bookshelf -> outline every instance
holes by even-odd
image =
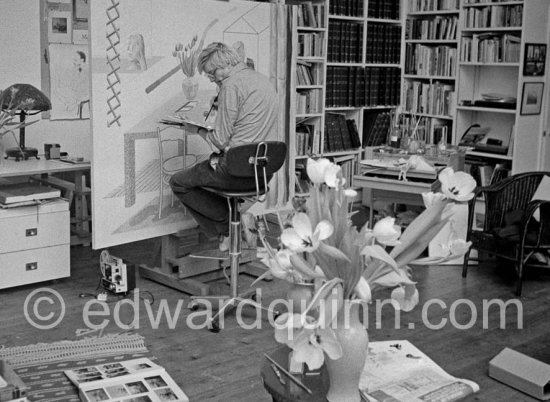
[[[341,164],[347,182],[351,183],[352,177],[357,171],[364,147],[376,140],[380,143],[385,143],[389,126],[387,117],[390,110],[396,107],[400,102],[402,25],[401,18],[401,0],[329,0],[327,62],[327,77],[323,155],[331,158],[337,163]],[[341,149],[331,147],[332,129],[331,122],[336,119],[340,121],[340,126],[348,125],[351,140]]]
[[[543,113],[525,116],[521,106],[525,83],[536,82],[544,82],[544,77],[524,75],[524,54],[527,43],[547,43],[547,30],[539,28],[547,25],[549,4],[543,0],[515,1],[495,1],[463,0],[460,10],[460,34],[459,57],[457,80],[458,84],[455,126],[455,132],[461,136],[473,124],[491,128],[481,143],[493,142],[501,143],[504,153],[484,152],[478,149],[467,152],[467,160],[470,164],[493,167],[498,164],[508,167],[513,174],[538,169],[540,148],[543,129]],[[461,139],[457,135],[457,142]]]
[[[328,0],[314,0],[312,1],[287,1],[287,4],[292,5],[292,44],[290,84],[293,94],[290,101],[290,106],[295,124],[291,126],[289,149],[290,189],[291,195],[304,195],[308,193],[308,182],[305,167],[308,156],[322,154],[323,133],[325,117],[326,72],[328,21],[327,16]]]
[[[307,195],[308,189],[305,164],[308,156],[321,156],[329,158],[342,166],[347,182],[351,183],[372,128],[376,126],[376,138],[385,144],[387,137],[387,114],[400,103],[402,25],[400,0],[331,0],[290,1],[286,3],[293,6],[292,64],[291,89],[296,94],[291,101],[291,109],[294,113],[295,125],[291,128],[289,153],[293,195]],[[369,123],[365,133],[363,119]],[[382,115],[374,125],[377,115]]]
[[[409,7],[406,13],[404,39],[405,57],[402,87],[401,124],[405,132],[401,135],[408,136],[414,135],[416,139],[423,141],[427,144],[437,145],[441,142],[451,144],[455,142],[453,130],[456,102],[456,78],[458,57],[459,7],[459,0],[434,1],[430,0],[415,0],[407,3]]]

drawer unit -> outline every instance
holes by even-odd
[[[70,276],[70,248],[69,244],[60,245],[0,254],[0,289],[55,279],[66,277]]]
[[[36,206],[23,207],[7,209],[0,209],[0,289],[15,286],[70,276],[70,234],[68,202],[62,200],[55,200]]]

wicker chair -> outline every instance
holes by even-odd
[[[550,201],[532,200],[541,180],[545,175],[550,176],[550,172],[527,172],[511,176],[501,181],[486,187],[478,187],[475,191],[476,196],[470,201],[468,221],[467,240],[472,241],[471,249],[514,262],[518,278],[516,291],[517,297],[521,296],[524,265],[531,265],[533,254],[537,252],[546,253],[550,250]],[[485,210],[483,228],[479,229],[474,228],[476,197],[484,196]],[[462,276],[466,278],[469,261],[480,259],[470,257],[470,250],[465,254]],[[534,214],[538,209],[540,213],[540,223],[534,219]]]

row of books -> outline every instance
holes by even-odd
[[[297,40],[297,53],[298,57],[323,57],[324,34],[320,32],[311,32],[305,33],[301,32],[303,33],[298,33]]]
[[[421,76],[431,76],[454,77],[456,73],[457,59],[457,48],[449,46],[428,46],[416,43],[406,43],[406,51],[405,74],[411,74]]]
[[[325,124],[323,150],[325,152],[333,152],[349,150],[359,148],[361,147],[361,142],[355,120],[346,118],[343,114],[330,113],[326,113],[325,118]]]
[[[379,146],[387,144],[389,131],[390,130],[392,113],[387,110],[381,111],[378,110],[374,111],[365,111],[363,123],[363,147],[368,147]]]
[[[367,29],[366,63],[398,64],[400,60],[401,44],[401,26],[375,23],[369,23]]]
[[[314,4],[310,1],[304,1],[297,5],[297,23],[299,27],[306,27],[319,28],[323,26],[325,19],[325,8],[324,4]]]
[[[296,114],[300,115],[311,114],[319,113],[321,111],[322,97],[322,93],[321,89],[309,89],[307,90],[297,90],[296,95]]]
[[[464,18],[465,28],[512,27],[520,27],[522,23],[523,5],[511,5],[507,6],[470,7],[465,9],[465,16]]]
[[[463,0],[464,5],[480,4],[493,3],[503,3],[516,1],[518,0]]]
[[[309,124],[301,123],[296,126],[295,135],[295,139],[296,155],[301,156],[321,153],[320,146],[320,137],[321,135],[316,125],[314,124]]]
[[[426,19],[414,18],[416,19],[407,19],[405,27],[405,39],[424,40],[456,40],[457,36],[457,31],[458,19],[455,15],[450,17],[438,17]]]
[[[346,16],[363,17],[364,10],[363,0],[330,0],[329,3],[329,15],[339,15]],[[369,6],[370,8],[370,1]]]
[[[328,107],[353,107],[389,105],[398,105],[400,100],[401,82],[401,71],[399,68],[375,67],[361,67],[327,66],[326,98],[325,105]]]
[[[409,11],[412,12],[438,11],[444,11],[459,10],[459,0],[409,0]]]
[[[470,37],[463,36],[461,43],[461,61],[466,62],[520,62],[521,39],[518,35],[507,34],[497,35],[490,33],[486,34],[475,34]]]
[[[400,0],[369,0],[368,5],[368,17],[375,18],[397,20],[400,18]]]
[[[336,20],[329,20],[329,35],[327,45],[327,62],[360,63],[362,60],[363,34],[363,24],[357,22],[353,22]]]
[[[414,113],[428,114],[442,116],[452,116],[456,104],[456,97],[454,85],[446,83],[436,82],[431,83],[422,81],[409,80],[405,80],[403,87],[403,97],[404,109],[409,112]]]
[[[306,61],[298,60],[296,66],[296,79],[297,85],[322,85],[322,65],[318,63],[311,63]]]

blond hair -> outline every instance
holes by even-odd
[[[199,73],[206,71],[211,71],[228,67],[229,66],[234,66],[241,62],[241,58],[237,52],[231,47],[221,42],[213,42],[201,51],[198,62],[198,69]]]

